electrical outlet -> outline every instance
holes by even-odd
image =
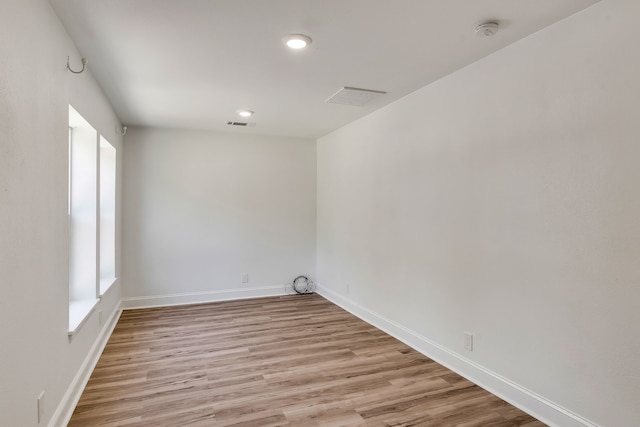
[[[473,336],[472,334],[468,332],[464,332],[464,348],[469,351],[473,351]]]
[[[39,423],[44,420],[45,399],[45,391],[42,391],[38,397],[37,400],[37,422]]]
[[[241,283],[248,283],[249,281],[249,274],[247,273],[242,273],[241,276]]]

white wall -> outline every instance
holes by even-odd
[[[640,121],[638,115],[640,100],[640,2],[633,0],[607,0],[525,39],[319,140],[318,145],[318,212],[317,279],[329,295],[400,325],[455,356],[461,355],[469,369],[489,370],[601,426],[632,426],[640,420],[640,322]],[[463,330],[475,334],[475,351],[463,350]]]
[[[89,71],[77,76],[65,70],[67,55],[78,67],[80,56],[47,2],[42,0],[23,0],[14,2],[2,1],[0,17],[0,153],[0,285],[2,292],[0,304],[0,426],[37,426],[36,400],[41,391],[45,391],[44,418],[39,425],[46,425],[63,411],[72,393],[72,382],[106,328],[106,319],[118,312],[120,291],[118,283],[103,299],[98,308],[102,310],[105,323],[99,326],[97,310],[71,341],[68,337],[68,236],[67,213],[68,189],[68,108],[69,102],[120,150],[121,138],[115,135],[117,119]]]
[[[283,294],[285,284],[298,274],[315,274],[316,141],[292,138],[191,131],[130,128],[125,138],[123,227],[124,231],[124,304],[129,307],[194,302],[277,294]],[[249,283],[241,283],[241,273],[249,273]]]

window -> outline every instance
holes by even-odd
[[[97,132],[73,107],[69,105],[69,203],[68,207],[69,229],[69,334],[73,334],[82,324],[97,304],[100,298],[116,281],[116,149],[102,136],[98,139]]]
[[[100,167],[99,194],[100,203],[99,224],[99,257],[100,283],[99,292],[102,296],[116,280],[115,252],[116,246],[115,240],[116,232],[116,150],[105,138],[100,136],[100,144],[99,163]]]
[[[97,132],[76,110],[69,106],[69,205],[68,209],[69,225],[69,332],[73,333],[83,322],[98,302],[96,290],[97,276],[97,193],[98,189],[97,172],[98,153],[97,148]]]

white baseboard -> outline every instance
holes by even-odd
[[[440,364],[457,373],[490,392],[541,421],[551,426],[574,427],[597,427],[597,425],[528,390],[509,380],[461,356],[417,333],[372,311],[333,291],[316,283],[317,293],[368,323],[387,333]]]
[[[67,426],[78,402],[87,383],[113,331],[122,312],[122,307],[119,303],[110,317],[103,327],[74,378],[49,422],[48,427],[60,427]]]
[[[284,286],[271,287],[248,288],[186,293],[165,295],[159,295],[138,297],[122,298],[122,304],[124,309],[148,308],[155,307],[192,304],[233,300],[286,295]]]

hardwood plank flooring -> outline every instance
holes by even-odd
[[[69,426],[253,426],[257,427],[280,426],[509,426],[536,427],[545,425],[317,295],[303,295],[124,311],[83,393],[70,422]]]

